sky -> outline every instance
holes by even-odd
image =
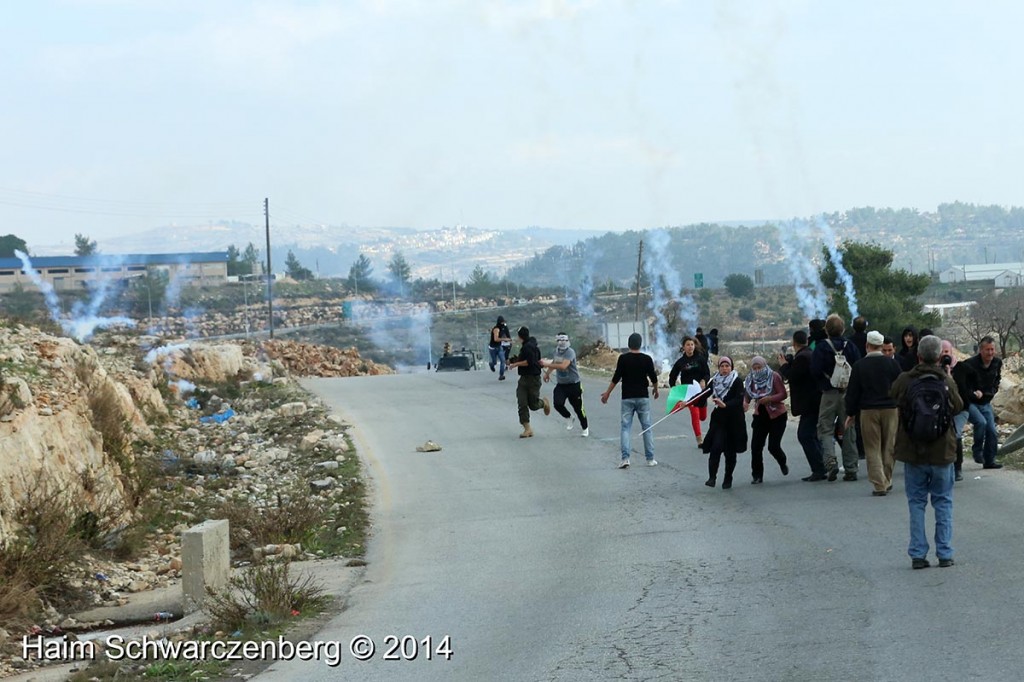
[[[787,218],[862,206],[932,209],[945,201],[1022,205],[1016,164],[1023,155],[1020,26],[1024,25],[1024,4],[1005,1],[814,2],[810,0],[371,0],[266,2],[252,0],[38,0],[5,4],[0,23],[0,126],[4,138],[0,180],[0,233],[14,232],[32,244],[67,242],[78,231],[101,240],[163,226],[230,220],[262,224],[263,198],[269,197],[273,222],[431,229],[459,224],[499,230],[535,226],[574,229],[622,230],[715,221]]]

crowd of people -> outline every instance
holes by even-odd
[[[935,513],[935,553],[940,567],[952,566],[952,487],[962,479],[963,436],[968,423],[973,426],[972,458],[986,469],[997,469],[998,437],[991,403],[1000,386],[1002,364],[991,336],[981,338],[976,356],[958,362],[952,343],[910,326],[903,330],[898,351],[893,340],[869,328],[864,317],[855,317],[848,337],[843,319],[834,313],[792,334],[792,352],[778,354],[776,371],[760,354],[750,359],[748,376],[740,377],[730,357],[717,354],[717,329],[711,337],[698,333],[683,338],[679,356],[669,374],[669,385],[695,386],[694,398],[683,403],[698,447],[708,455],[708,487],[716,487],[722,458],[725,462],[721,488],[731,488],[739,454],[751,450],[751,484],[763,483],[765,447],[785,477],[791,471],[782,443],[790,412],[797,420],[797,439],[810,470],[803,482],[836,481],[858,481],[860,461],[864,459],[872,496],[883,497],[892,492],[895,461],[904,464],[904,486],[910,512],[910,555],[913,569],[929,567],[925,515],[929,500]],[[530,411],[551,412],[550,400],[540,397],[541,383],[555,373],[554,407],[571,431],[577,419],[584,436],[590,435],[576,358],[567,334],[559,333],[553,358],[542,359],[537,341],[524,326],[516,332],[522,348],[506,365],[519,371],[517,398],[523,438],[531,437]],[[634,416],[640,421],[646,465],[656,466],[650,401],[659,399],[659,380],[652,358],[641,350],[644,340],[637,332],[628,337],[628,350],[620,355],[610,383],[600,398],[604,405],[621,382],[620,470],[630,467],[630,440]],[[500,345],[510,337],[501,317],[492,331],[492,366],[502,359]],[[717,356],[714,375],[710,358]],[[576,416],[564,407],[568,400]],[[706,346],[713,337],[714,350]]]

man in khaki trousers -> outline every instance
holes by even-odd
[[[881,350],[884,340],[883,335],[875,330],[867,334],[866,346],[867,354],[853,366],[849,384],[845,395],[846,427],[850,426],[859,414],[861,435],[864,448],[869,480],[873,487],[872,496],[885,496],[892,486],[892,476],[896,431],[898,427],[898,410],[894,399],[889,396],[891,385],[901,373],[901,368],[894,359],[883,354]]]

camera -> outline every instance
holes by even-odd
[[[952,357],[948,355],[941,355],[940,361],[942,366],[950,366],[952,363]]]

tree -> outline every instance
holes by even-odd
[[[868,319],[869,329],[877,330],[897,340],[902,329],[909,325],[938,329],[942,318],[936,313],[924,313],[919,299],[930,283],[930,274],[912,274],[902,269],[892,269],[893,252],[877,244],[846,241],[838,248],[844,268],[852,277],[858,313]],[[852,317],[845,290],[840,282],[835,268],[826,253],[819,274],[820,280],[831,293],[832,310],[848,321]]]
[[[242,256],[242,261],[239,267],[239,275],[250,275],[257,273],[257,266],[260,262],[260,253],[251,241],[247,246]]]
[[[15,249],[24,253],[28,254],[28,248],[26,242],[13,234],[8,234],[0,237],[0,257],[9,258],[15,257]]]
[[[467,292],[473,295],[486,295],[490,293],[495,285],[490,273],[484,270],[482,266],[477,264],[467,280],[466,288]]]
[[[98,252],[96,240],[90,240],[87,235],[76,233],[74,238],[75,242],[75,255],[81,257],[93,255]]]
[[[411,268],[401,252],[396,252],[389,262],[387,267],[393,282],[399,286],[400,291],[404,296],[405,286],[411,275]]]
[[[1022,295],[1016,291],[1012,290],[1001,293],[991,292],[980,299],[971,309],[968,322],[958,325],[970,334],[975,343],[979,343],[982,336],[991,335],[996,338],[1001,356],[1006,357],[1009,338],[1014,337],[1019,339],[1024,322],[1022,312]]]
[[[313,274],[311,270],[302,265],[294,254],[292,250],[289,250],[285,261],[287,276],[298,281],[303,281],[313,279]]]
[[[42,302],[36,293],[26,290],[22,284],[16,283],[8,293],[0,299],[3,306],[3,311],[5,315],[15,320],[24,322],[33,321],[42,307]]]
[[[732,296],[736,298],[742,298],[751,295],[754,291],[754,281],[747,275],[738,273],[734,273],[727,276],[724,281],[725,287]]]
[[[240,252],[232,243],[227,250],[227,276],[238,276],[241,265],[240,258]]]
[[[360,254],[356,261],[351,265],[348,280],[348,286],[355,290],[356,294],[361,290],[365,292],[372,292],[376,287],[375,283],[372,278],[373,267],[370,261],[364,254]]]

